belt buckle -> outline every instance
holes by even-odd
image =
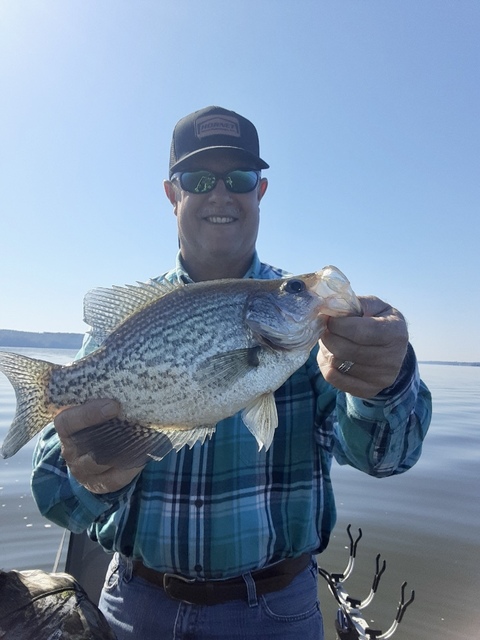
[[[169,585],[173,579],[188,584],[192,584],[196,582],[195,578],[190,579],[180,575],[176,574],[168,573],[164,573],[162,582],[163,588],[166,594],[171,598],[175,600],[182,600],[176,597],[170,593],[169,589]]]

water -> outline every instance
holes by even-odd
[[[347,525],[351,522],[353,535],[361,526],[364,536],[359,543],[354,573],[345,585],[350,595],[362,599],[368,595],[372,582],[378,552],[387,562],[387,568],[380,582],[378,593],[363,614],[373,628],[387,629],[395,616],[402,582],[407,581],[406,596],[415,589],[416,597],[394,637],[399,640],[470,640],[480,637],[480,617],[478,605],[480,563],[479,559],[480,523],[480,367],[433,365],[421,365],[421,372],[434,397],[434,416],[421,461],[411,470],[402,476],[377,480],[348,467],[334,466],[333,475],[338,511],[338,523],[328,549],[318,560],[328,571],[341,572],[345,568],[348,557]],[[52,568],[63,531],[40,516],[29,493],[32,442],[10,460],[0,460],[0,565],[3,569]],[[0,441],[4,437],[14,415],[15,401],[13,390],[4,376],[0,376]],[[325,621],[327,640],[334,640],[335,602],[322,581],[319,589]],[[62,363],[70,361],[76,352],[63,350],[14,349],[27,355]]]
[[[6,460],[0,459],[0,569],[29,569],[36,568],[51,571],[63,533],[62,529],[51,523],[39,514],[30,492],[30,480],[32,455],[36,438],[25,446],[13,457]],[[14,415],[16,402],[14,391],[5,376],[0,374],[0,442],[3,442]],[[63,364],[72,361],[77,350],[50,349],[14,348],[0,347],[1,350],[12,351],[36,358]]]

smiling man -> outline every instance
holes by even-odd
[[[251,265],[254,253],[259,224],[259,204],[267,188],[267,179],[260,177],[260,171],[269,167],[258,155],[258,138],[254,126],[246,119],[218,109],[206,109],[205,115],[193,114],[180,121],[175,128],[171,149],[170,180],[164,183],[166,194],[172,204],[177,217],[181,256],[187,271],[194,281],[208,280],[223,277],[243,277]]]
[[[363,317],[331,318],[321,341],[304,364],[274,393],[279,423],[270,449],[260,451],[238,413],[223,421],[212,438],[134,470],[98,464],[77,450],[72,434],[118,415],[119,405],[111,400],[96,400],[64,410],[43,433],[35,453],[32,488],[41,512],[48,518],[75,531],[88,530],[91,537],[114,554],[99,605],[120,640],[153,640],[172,638],[196,640],[229,639],[323,640],[323,625],[317,594],[316,555],[326,549],[336,516],[330,469],[333,457],[378,478],[404,472],[418,460],[431,415],[431,395],[420,380],[414,352],[409,343],[405,320],[399,311],[374,296],[361,298]],[[259,224],[259,207],[268,185],[261,171],[269,167],[260,156],[257,132],[250,120],[220,107],[207,107],[180,120],[173,133],[169,176],[164,189],[177,218],[180,247],[175,268],[159,278],[175,283],[227,278],[277,279],[287,273],[260,261],[255,248]],[[88,336],[79,355],[87,354],[99,346]],[[311,257],[314,265],[323,263],[320,255]]]

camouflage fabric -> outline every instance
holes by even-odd
[[[102,613],[88,598],[85,592],[72,576],[63,573],[49,574],[39,570],[0,572],[0,640],[115,640],[115,636],[108,625]]]

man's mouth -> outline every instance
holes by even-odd
[[[213,224],[228,224],[234,222],[235,222],[236,218],[229,216],[221,216],[215,215],[217,216],[209,216],[205,218],[205,220]]]

